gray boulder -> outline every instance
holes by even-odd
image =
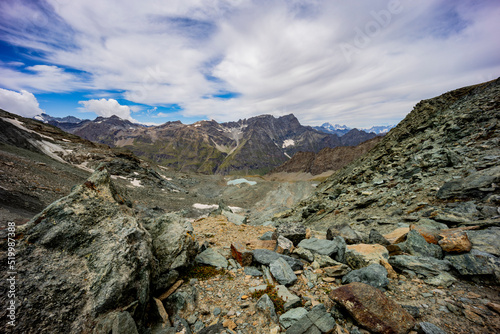
[[[272,240],[272,237],[274,233],[275,232],[269,231],[267,232],[265,232],[260,238],[259,236],[259,240]]]
[[[208,248],[208,249],[201,253],[196,256],[195,261],[198,263],[208,265],[210,266],[223,268],[227,269],[227,268],[229,264],[226,258],[220,254],[215,250],[211,248]]]
[[[328,228],[326,236],[326,240],[333,240],[335,237],[339,236],[343,237],[347,244],[358,244],[364,242],[361,234],[353,229],[346,223],[343,224],[332,226]]]
[[[273,262],[279,258],[283,258],[290,266],[294,270],[300,270],[304,267],[301,261],[286,255],[279,254],[275,252],[265,249],[257,249],[253,251],[253,258],[256,263],[263,265],[269,266]]]
[[[437,326],[431,323],[427,322],[421,322],[417,325],[420,327],[421,331],[421,333],[426,334],[445,334],[447,333]]]
[[[282,258],[278,258],[278,259],[272,262],[269,267],[272,275],[280,284],[286,286],[291,285],[297,281],[297,277],[288,263]]]
[[[292,253],[297,255],[301,258],[309,262],[313,262],[314,260],[314,254],[310,251],[301,247],[295,247]]]
[[[488,253],[500,257],[500,227],[492,227],[484,230],[476,230],[466,231],[467,236],[471,242],[474,249]]]
[[[295,247],[306,237],[306,227],[299,223],[291,223],[283,223],[278,226],[273,234],[273,240],[277,240],[279,236],[283,236],[292,242]]]
[[[278,321],[278,317],[275,311],[275,308],[273,303],[269,296],[265,294],[257,301],[256,305],[256,309],[264,314],[266,318],[270,319],[272,322],[277,323]]]
[[[369,244],[379,244],[385,246],[392,244],[381,234],[381,233],[374,229],[372,229],[369,234]]]
[[[387,277],[388,273],[385,267],[384,267],[379,264],[371,264],[369,266],[349,272],[348,274],[343,277],[342,282],[344,284],[355,282],[359,282],[367,284],[377,288],[382,288],[387,286],[389,282]]]
[[[445,256],[445,260],[449,261],[454,268],[462,275],[466,276],[475,275],[495,275],[496,272],[500,272],[500,259],[491,254],[472,249],[471,252],[462,254],[454,255],[449,255]]]
[[[309,312],[296,321],[287,329],[286,334],[302,334],[309,333],[307,334],[319,333],[317,334],[326,333],[331,333],[337,324],[331,314],[326,312],[326,309],[323,304],[319,304],[311,309]]]
[[[71,193],[50,205],[19,230],[19,235],[24,234],[24,239],[19,244],[17,256],[18,268],[22,268],[16,284],[24,288],[17,290],[17,296],[24,309],[30,310],[30,317],[19,317],[16,326],[16,331],[27,333],[91,332],[95,325],[114,310],[136,303],[134,318],[140,322],[150,299],[151,271],[154,265],[151,236],[141,224],[136,220],[134,212],[124,204],[128,202],[111,181],[107,171],[101,167],[83,184],[75,187]],[[7,294],[2,294],[0,298],[1,302],[7,304]],[[0,279],[5,280],[6,270]]]
[[[241,215],[231,212],[224,210],[222,210],[222,215],[226,217],[228,221],[236,225],[241,225],[246,224],[247,220],[247,217],[242,215]]]
[[[477,197],[481,198],[490,193],[490,189],[494,183],[498,184],[500,181],[500,166],[495,166],[474,173],[463,179],[451,181],[444,184],[438,191],[436,195],[439,199],[459,198],[472,197],[472,198]]]
[[[301,307],[299,307],[290,310],[279,317],[279,321],[280,323],[285,329],[288,328],[301,318],[307,314],[308,312],[305,308]]]
[[[433,257],[433,258],[442,259],[443,255],[443,252],[441,247],[437,245],[428,243],[423,236],[419,234],[416,230],[412,230],[408,232],[406,241],[401,243],[397,244],[402,251],[414,256]]]
[[[436,276],[440,274],[451,270],[451,263],[447,259],[443,260],[439,260],[434,258],[428,257],[422,257],[403,255],[393,256],[389,258],[389,263],[394,267],[400,270],[410,270],[418,274],[420,274],[426,277],[432,277]]]
[[[298,245],[298,247],[301,247],[315,253],[322,255],[326,255],[332,258],[338,262],[344,262],[345,260],[346,245],[345,241],[342,237],[338,236],[331,240],[325,240],[313,238],[309,239],[302,240]]]

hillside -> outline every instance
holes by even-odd
[[[500,104],[500,79],[452,91],[437,97],[419,102],[405,119],[385,136],[377,146],[366,155],[345,167],[320,184],[314,196],[284,215],[282,219],[303,221],[315,228],[325,230],[332,224],[347,223],[365,231],[374,226],[392,226],[402,222],[438,222],[454,226],[462,224],[475,224],[498,227],[500,219],[498,196],[500,192],[499,182],[500,148],[499,110]]]
[[[328,172],[332,173],[342,168],[361,156],[365,154],[381,141],[383,137],[375,137],[356,146],[346,146],[331,148],[325,148],[316,154],[313,152],[298,152],[287,162],[271,171],[270,175],[278,173],[309,173],[312,175],[318,175]]]

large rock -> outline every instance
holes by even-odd
[[[336,323],[331,314],[326,312],[326,308],[323,304],[319,304],[314,307],[306,314],[296,321],[287,329],[286,334],[312,334],[331,333],[335,327]]]
[[[440,234],[440,229],[437,228],[433,226],[425,225],[411,225],[409,229],[417,231],[428,243],[433,244],[437,244],[440,239],[439,232]]]
[[[496,272],[500,272],[500,259],[488,253],[483,252],[473,249],[471,252],[462,254],[454,255],[449,255],[445,256],[445,260],[449,261],[454,268],[462,275],[466,276],[477,275],[495,275]]]
[[[411,255],[416,256],[432,257],[440,259],[444,256],[441,248],[437,245],[433,244],[429,244],[421,234],[414,230],[408,232],[406,241],[401,243],[397,244],[401,250]]]
[[[272,275],[280,284],[286,286],[291,285],[297,281],[297,277],[292,269],[288,263],[282,258],[278,258],[278,259],[272,262],[269,267]]]
[[[338,262],[344,262],[345,260],[346,244],[343,238],[338,236],[331,240],[325,240],[314,238],[302,240],[298,245],[298,247],[301,247],[310,251],[316,253],[329,256]]]
[[[150,299],[151,271],[154,266],[151,236],[136,219],[133,211],[123,204],[127,202],[124,196],[117,191],[105,169],[99,168],[83,185],[76,186],[70,194],[53,203],[18,230],[18,236],[24,235],[16,255],[19,275],[16,283],[22,288],[16,291],[18,303],[22,303],[22,310],[29,312],[29,317],[19,316],[16,323],[16,331],[26,333],[36,333],[91,332],[95,324],[100,322],[98,317],[136,302],[134,317],[140,326],[146,306]],[[1,294],[0,299],[2,304],[7,305],[7,294]]]
[[[314,254],[310,251],[301,247],[295,247],[292,253],[309,262],[313,262],[314,260]]]
[[[287,311],[292,308],[297,307],[302,305],[300,297],[297,296],[293,294],[283,285],[280,285],[276,286],[277,295],[285,302],[284,307],[285,311]]]
[[[358,244],[364,242],[361,234],[353,229],[346,223],[343,224],[332,226],[328,228],[326,236],[326,240],[332,240],[336,237],[339,236],[343,237],[347,244]]]
[[[196,262],[202,264],[212,266],[214,267],[227,268],[229,264],[226,258],[220,254],[214,249],[212,248],[208,248],[203,252],[197,255],[195,259]]]
[[[438,243],[442,250],[449,253],[460,253],[469,252],[472,248],[472,244],[469,240],[467,235],[464,231],[460,230],[448,230],[446,231],[442,231],[440,235],[442,238]]]
[[[264,316],[273,322],[276,323],[278,322],[278,317],[276,313],[274,305],[270,297],[266,294],[265,294],[257,301],[256,305],[256,309],[264,314]]]
[[[306,227],[302,224],[295,222],[290,223],[283,223],[278,226],[275,231],[273,235],[273,240],[277,240],[279,236],[283,236],[292,242],[294,246],[297,246],[302,240],[306,238]]]
[[[277,242],[275,251],[278,253],[286,255],[290,255],[292,252],[294,248],[293,243],[288,239],[280,235],[277,239]]]
[[[248,250],[246,246],[243,243],[239,242],[235,242],[231,244],[231,253],[233,258],[238,261],[238,263],[242,266],[250,266],[253,260],[253,255],[252,251]]]
[[[369,238],[368,240],[369,244],[378,244],[384,246],[390,245],[391,244],[381,233],[374,229],[372,229],[369,234]]]
[[[279,258],[283,258],[290,266],[294,270],[300,270],[304,267],[301,261],[286,255],[279,254],[275,252],[265,249],[257,249],[253,251],[254,261],[260,264],[268,266],[273,262]]]
[[[236,225],[241,225],[246,224],[247,220],[247,217],[242,215],[237,214],[229,211],[223,210],[222,213],[222,215],[226,217],[228,221]]]
[[[369,244],[360,244],[356,245],[348,245],[345,257],[347,263],[351,268],[355,269],[359,269],[367,266],[371,264],[379,264],[381,260],[387,261],[389,257],[389,252],[384,246],[376,244],[371,245]]]
[[[166,214],[159,217],[151,219],[143,220],[143,225],[151,235],[153,240],[153,253],[157,261],[157,271],[155,271],[153,278],[153,283],[156,292],[168,289],[175,281],[177,277],[175,270],[186,267],[192,263],[198,251],[198,245],[195,239],[191,224],[175,214]]]
[[[447,260],[441,260],[429,257],[421,257],[405,255],[396,256],[390,257],[389,262],[393,267],[402,270],[410,270],[418,274],[420,274],[426,277],[432,277],[436,276],[440,274],[451,270],[451,263]]]
[[[374,333],[384,333],[407,334],[414,325],[415,321],[411,315],[399,305],[388,298],[379,290],[369,285],[362,283],[352,283],[340,287],[332,291],[329,296],[333,301],[345,308],[354,319],[362,326]]]
[[[298,307],[290,310],[280,316],[279,319],[280,323],[285,329],[288,328],[297,321],[308,313],[306,309],[302,307]]]
[[[492,227],[484,230],[474,230],[466,232],[470,241],[471,241],[473,249],[485,252],[500,257],[500,227]]]
[[[400,227],[391,232],[382,236],[392,244],[394,244],[399,243],[404,241],[408,232],[410,231],[410,227]]]
[[[382,265],[378,264],[372,264],[368,266],[360,269],[354,270],[345,275],[342,279],[342,283],[345,284],[357,282],[368,284],[376,288],[383,288],[387,286],[389,282],[387,277],[388,273],[386,269]]]
[[[490,193],[490,189],[494,183],[498,184],[500,181],[500,166],[495,166],[474,173],[463,179],[451,181],[444,184],[438,191],[436,195],[438,199],[463,198],[468,197],[472,198],[477,197],[483,197]]]
[[[323,268],[323,270],[328,277],[337,277],[346,275],[347,273],[351,271],[350,267],[344,264],[339,263],[339,264],[336,265],[331,267],[327,267]]]

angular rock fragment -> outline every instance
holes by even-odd
[[[228,262],[226,258],[220,254],[214,249],[210,248],[196,256],[195,261],[198,263],[208,265],[210,266],[223,268],[227,269],[228,265]]]
[[[360,269],[354,270],[345,275],[342,280],[343,284],[358,282],[368,284],[376,288],[382,288],[387,286],[389,282],[387,277],[388,273],[384,267],[379,264],[372,264],[368,266]]]
[[[342,224],[340,225],[332,226],[328,228],[326,236],[326,240],[332,240],[336,237],[339,236],[343,237],[347,244],[351,245],[352,244],[358,244],[364,242],[361,234],[353,229],[347,224]]]
[[[279,258],[283,258],[290,265],[293,270],[300,270],[304,267],[301,261],[291,257],[284,255],[265,249],[257,249],[253,251],[254,261],[260,264],[268,266],[273,262]]]
[[[413,230],[408,232],[406,241],[401,243],[397,243],[401,250],[411,255],[416,256],[432,257],[436,258],[441,259],[443,255],[442,250],[438,245],[429,244],[417,231]]]
[[[394,256],[389,259],[389,263],[395,268],[401,270],[405,270],[407,269],[413,271],[426,277],[433,277],[438,275],[451,269],[451,265],[450,261],[446,260],[439,260],[434,258],[428,257],[421,257],[405,255],[400,255],[398,256]]]
[[[345,257],[346,259],[346,263],[353,269],[359,269],[367,266],[371,264],[379,264],[381,260],[387,260],[389,257],[389,253],[385,247],[381,245],[375,244],[372,245],[368,244],[359,244],[357,245],[348,245]]]
[[[277,240],[279,236],[283,236],[292,242],[294,246],[297,246],[302,240],[306,238],[306,227],[298,222],[293,223],[283,223],[279,225],[273,235],[273,240]]]
[[[379,290],[369,285],[362,283],[350,283],[350,284],[340,287],[332,291],[329,296],[332,300],[346,309],[349,313],[360,325],[373,332],[378,333],[388,333],[407,334],[414,325],[415,321],[411,315],[399,305],[388,298]]]
[[[449,231],[443,231],[439,234],[442,238],[438,243],[442,250],[449,253],[462,253],[469,252],[472,248],[472,244],[469,240],[467,235],[464,231],[458,230],[453,231],[447,230]]]
[[[278,258],[278,259],[272,262],[269,266],[270,271],[273,276],[280,284],[285,286],[294,284],[297,280],[297,277],[288,263],[282,258]]]
[[[249,250],[246,247],[243,243],[239,242],[235,242],[231,244],[231,253],[233,258],[242,266],[250,266],[253,260],[253,253]]]
[[[338,262],[345,262],[346,243],[342,237],[336,237],[332,240],[325,240],[313,238],[309,239],[302,240],[298,245],[298,246],[306,249],[314,253],[316,253],[329,256]]]
[[[280,235],[277,239],[276,249],[275,250],[277,253],[287,255],[291,254],[294,248],[293,243],[288,239]]]

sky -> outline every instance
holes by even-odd
[[[293,113],[303,125],[318,125],[327,122],[359,127],[398,124],[420,100],[434,97],[453,89],[495,79],[500,76],[500,1],[494,0],[367,0],[361,1],[301,0],[4,0],[0,2],[0,108],[27,117],[43,113],[59,117],[70,115],[88,119],[114,115],[144,124],[158,124],[178,120],[188,124],[205,119],[232,121],[264,114],[279,116]]]

